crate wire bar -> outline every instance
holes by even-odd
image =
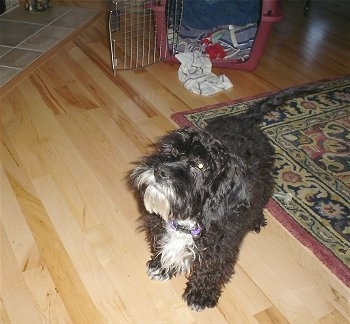
[[[180,27],[184,16],[184,6],[188,7],[191,1],[197,4],[201,0],[190,0],[184,5],[185,0],[110,0],[109,19],[109,29],[111,60],[111,64],[115,76],[117,70],[125,70],[145,67],[151,64],[164,60],[171,62],[178,62],[174,55],[178,52],[178,45],[181,40]],[[263,53],[273,24],[282,20],[283,16],[282,0],[261,0],[260,20],[257,23],[257,30],[250,53],[248,58],[238,59],[234,57],[221,59],[212,59],[213,66],[252,71],[256,68]],[[242,0],[229,0],[237,3]]]
[[[180,10],[171,10],[166,1],[144,0],[111,0],[110,5],[108,22],[110,43],[111,61],[112,68],[115,76],[117,70],[124,70],[140,68],[159,62],[167,56],[161,51],[169,51],[169,44],[177,44],[178,31],[181,18],[182,4],[182,0],[173,2],[177,6],[181,6]],[[167,34],[160,33],[158,29],[164,29],[164,25],[169,29]]]

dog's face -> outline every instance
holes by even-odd
[[[162,139],[155,153],[145,157],[132,173],[131,178],[143,198],[144,206],[148,212],[160,215],[164,220],[175,219],[183,219],[203,217],[212,209],[216,210],[216,218],[220,213],[220,209],[224,208],[225,201],[230,200],[232,195],[241,196],[243,188],[240,178],[242,170],[242,165],[232,157],[225,147],[208,133],[202,130],[192,129],[181,129],[171,133]],[[233,189],[239,187],[239,191]]]

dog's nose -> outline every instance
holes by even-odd
[[[165,178],[163,179],[169,178],[169,172],[166,167],[162,166],[158,166],[155,169],[156,176],[157,175],[161,178]]]

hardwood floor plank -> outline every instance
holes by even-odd
[[[281,313],[277,310],[273,308],[270,308],[260,313],[255,316],[259,322],[260,323],[266,323],[264,324],[271,323],[286,323],[284,324],[290,323],[283,315],[282,313]]]
[[[23,272],[39,266],[41,261],[40,252],[35,243],[35,241],[16,200],[15,195],[12,190],[8,181],[4,170],[0,168],[1,177],[0,177],[2,185],[4,189],[1,198],[1,212],[0,219],[8,240],[11,244],[11,248],[19,268]],[[11,217],[6,217],[7,215],[11,215]]]
[[[331,324],[335,323],[340,324],[345,324],[349,323],[348,319],[347,319],[338,312],[335,311],[335,312],[330,313],[320,319],[320,323],[323,324]]]
[[[37,309],[31,293],[26,284],[22,274],[22,270],[18,265],[9,241],[4,230],[3,224],[1,224],[0,232],[1,248],[1,256],[6,262],[1,262],[2,300],[6,310],[7,316],[12,323],[25,323],[29,318],[34,322],[38,323],[42,321],[41,313]]]
[[[28,191],[14,178],[8,175],[11,186],[15,193],[18,201],[23,213],[40,249],[42,257],[48,268],[55,283],[57,290],[62,297],[69,314],[73,321],[80,321],[84,319],[87,321],[92,321],[98,323],[102,323],[102,317],[97,311],[82,283],[81,280],[63,246],[61,241],[48,217],[44,208],[39,199],[33,193]],[[78,299],[73,298],[72,292],[80,298]]]
[[[229,308],[234,297],[245,309],[244,311],[247,312],[253,316],[268,309],[274,305],[272,303],[264,293],[256,284],[252,279],[239,264],[236,267],[236,271],[234,275],[234,279],[229,284],[229,289],[225,290],[222,297],[223,301],[227,298],[227,308]]]
[[[23,272],[24,279],[30,291],[31,295],[31,299],[34,303],[36,309],[40,312],[41,318],[41,322],[58,323],[73,323],[64,305],[60,295],[57,290],[53,281],[45,264],[41,264],[40,266]]]
[[[258,235],[248,235],[242,248],[235,275],[225,288],[217,308],[198,313],[190,310],[182,299],[187,278],[180,276],[166,282],[154,282],[147,277],[145,264],[150,257],[144,234],[138,230],[140,210],[127,178],[136,161],[143,155],[153,150],[157,138],[178,127],[170,118],[173,113],[271,92],[327,78],[339,77],[350,72],[350,36],[348,32],[350,9],[347,1],[313,1],[307,17],[303,16],[305,1],[284,1],[285,19],[274,26],[259,66],[252,72],[213,68],[215,75],[225,74],[233,83],[233,89],[207,97],[191,94],[178,79],[178,64],[162,62],[139,70],[112,72],[106,23],[106,0],[55,0],[55,5],[72,5],[102,9],[99,17],[37,64],[12,85],[0,90],[1,180],[1,276],[0,321],[7,323],[275,323],[348,323],[350,319],[350,290],[338,279],[305,247],[271,216],[267,214],[268,226]]]
[[[113,283],[105,273],[91,247],[86,240],[79,224],[74,222],[74,218],[54,182],[49,176],[39,178],[34,181],[34,186],[54,227],[64,246],[67,253],[77,272],[80,273],[80,277],[89,295],[92,296],[92,301],[97,307],[105,322],[130,322],[131,318],[118,294],[117,290]],[[68,229],[65,224],[69,224]]]
[[[1,321],[3,324],[7,324],[11,323],[10,319],[5,308],[3,299],[0,299],[0,317]],[[2,286],[1,289],[3,289]]]

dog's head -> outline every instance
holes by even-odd
[[[147,212],[159,214],[164,220],[200,219],[201,223],[208,224],[214,220],[218,220],[225,215],[227,206],[239,205],[246,201],[246,189],[241,177],[244,170],[244,165],[238,158],[229,153],[225,146],[219,141],[213,138],[208,132],[198,129],[189,128],[175,131],[164,137],[160,142],[156,151],[152,154],[144,157],[141,162],[134,170],[131,175],[132,182],[139,191]]]

